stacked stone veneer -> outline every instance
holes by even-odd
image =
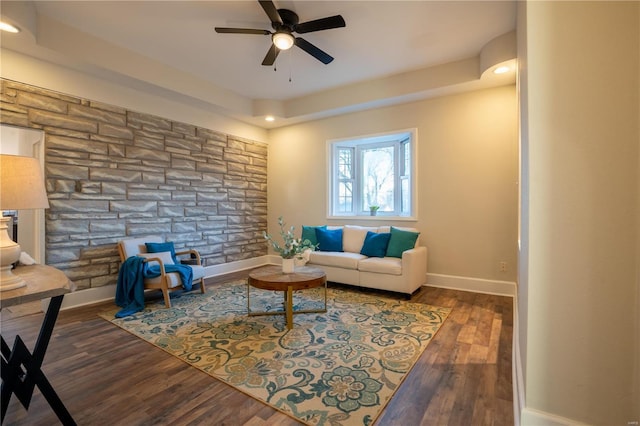
[[[219,132],[119,107],[66,95],[3,79],[0,83],[1,95],[0,123],[45,130],[45,177],[50,206],[46,213],[46,263],[60,269],[82,289],[116,283],[120,263],[116,243],[123,238],[159,235],[175,243],[177,248],[197,248],[206,266],[266,255],[268,246],[262,236],[267,224],[267,144],[239,138]]]

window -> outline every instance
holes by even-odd
[[[329,197],[330,205],[330,216],[369,216],[371,206],[379,206],[377,214],[383,216],[409,217],[414,215],[415,205],[415,176],[414,163],[416,139],[416,131],[412,130],[381,135],[369,136],[329,142],[330,158],[330,183],[331,193]]]

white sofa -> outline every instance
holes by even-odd
[[[409,297],[420,287],[426,283],[427,261],[427,248],[419,245],[419,237],[414,247],[402,253],[402,258],[390,257],[370,257],[360,254],[367,232],[390,232],[390,226],[372,227],[346,225],[344,226],[327,226],[328,230],[343,228],[343,252],[321,251],[307,252],[306,265],[320,268],[326,273],[328,281],[401,293]],[[418,232],[415,228],[396,227],[397,229]]]

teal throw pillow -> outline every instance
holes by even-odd
[[[318,242],[316,234],[316,229],[320,228],[321,229],[325,229],[326,231],[326,225],[320,226],[304,226],[303,224],[302,229],[301,240],[303,241],[308,239],[315,246],[317,246]]]
[[[393,257],[402,258],[402,253],[407,250],[414,248],[417,239],[420,234],[417,232],[405,231],[391,226],[390,238],[386,253],[386,256]]]
[[[368,230],[360,254],[371,257],[385,257],[387,247],[392,233],[376,233]]]
[[[174,244],[173,242],[158,243],[148,242],[145,245],[148,253],[153,253],[170,252],[175,265],[181,263],[177,260]]]
[[[316,230],[316,235],[319,246],[319,251],[338,252],[343,252],[342,237],[342,229],[329,230],[325,228],[318,227]]]

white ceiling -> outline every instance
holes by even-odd
[[[217,34],[213,27],[240,27],[272,30],[268,17],[256,0],[231,1],[68,1],[2,2],[2,18],[15,22],[23,31],[18,34],[2,34],[2,47],[75,68],[129,86],[169,96],[179,96],[186,102],[263,127],[274,127],[342,112],[416,99],[445,92],[447,87],[472,89],[513,82],[513,74],[495,82],[482,82],[479,75],[456,78],[455,74],[477,63],[482,48],[491,40],[515,29],[516,1],[274,1],[276,7],[295,11],[302,22],[339,14],[346,20],[346,27],[299,35],[336,58],[326,66],[297,47],[279,54],[274,68],[260,65],[272,41],[268,35]],[[272,125],[264,121],[265,113],[274,113],[278,118]]]

